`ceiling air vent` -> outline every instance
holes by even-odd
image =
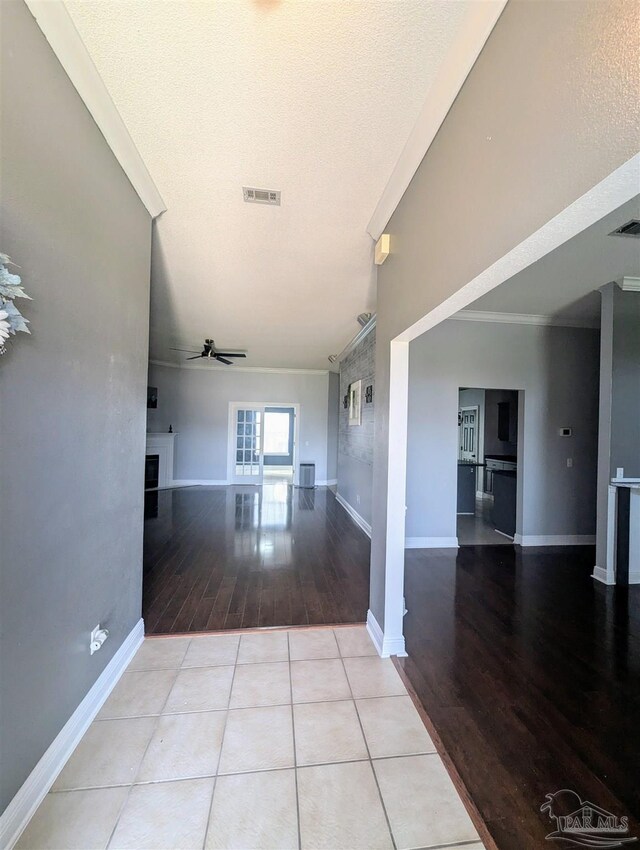
[[[253,188],[243,187],[243,196],[245,202],[254,203],[273,205],[280,205],[281,199],[281,191]]]
[[[632,219],[630,221],[613,231],[610,235],[638,237],[640,236],[640,220]]]

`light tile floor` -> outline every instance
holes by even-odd
[[[147,638],[46,797],[18,843],[19,850],[93,850],[243,850],[299,848],[365,850],[452,847],[480,850],[484,847],[391,660],[380,660],[363,626],[171,638]]]

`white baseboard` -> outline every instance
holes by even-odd
[[[405,548],[410,549],[445,548],[459,548],[458,537],[407,537],[405,540]]]
[[[616,580],[612,577],[609,577],[605,568],[596,565],[592,574],[592,578],[606,585],[614,585]]]
[[[596,565],[592,574],[592,578],[606,585],[611,586],[615,585],[615,577],[609,577],[606,569]],[[629,584],[640,584],[640,570],[630,572],[629,577]]]
[[[514,544],[526,547],[565,546],[595,545],[595,535],[522,535],[516,533],[514,537]]]
[[[336,499],[339,503],[351,517],[358,526],[371,538],[371,526],[338,492],[336,495]]]
[[[15,844],[98,712],[115,686],[144,639],[144,624],[141,618],[128,635],[82,701],[36,765],[0,818],[0,849],[10,850]]]
[[[227,480],[191,479],[175,479],[166,489],[173,487],[198,486],[221,486],[230,484]]]
[[[380,656],[386,659],[392,655],[406,657],[405,641],[403,636],[391,637],[385,636],[378,622],[370,609],[367,611],[367,630]]]

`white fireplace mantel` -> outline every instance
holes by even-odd
[[[158,483],[159,487],[168,487],[172,486],[174,479],[174,439],[177,433],[155,433],[151,432],[146,434],[146,455],[158,455],[159,459],[159,470]]]

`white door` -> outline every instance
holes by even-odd
[[[477,461],[478,428],[479,407],[467,407],[459,409],[459,460]]]
[[[261,484],[263,475],[264,407],[245,406],[232,406],[232,435],[230,441],[231,467],[231,482],[239,484]]]

